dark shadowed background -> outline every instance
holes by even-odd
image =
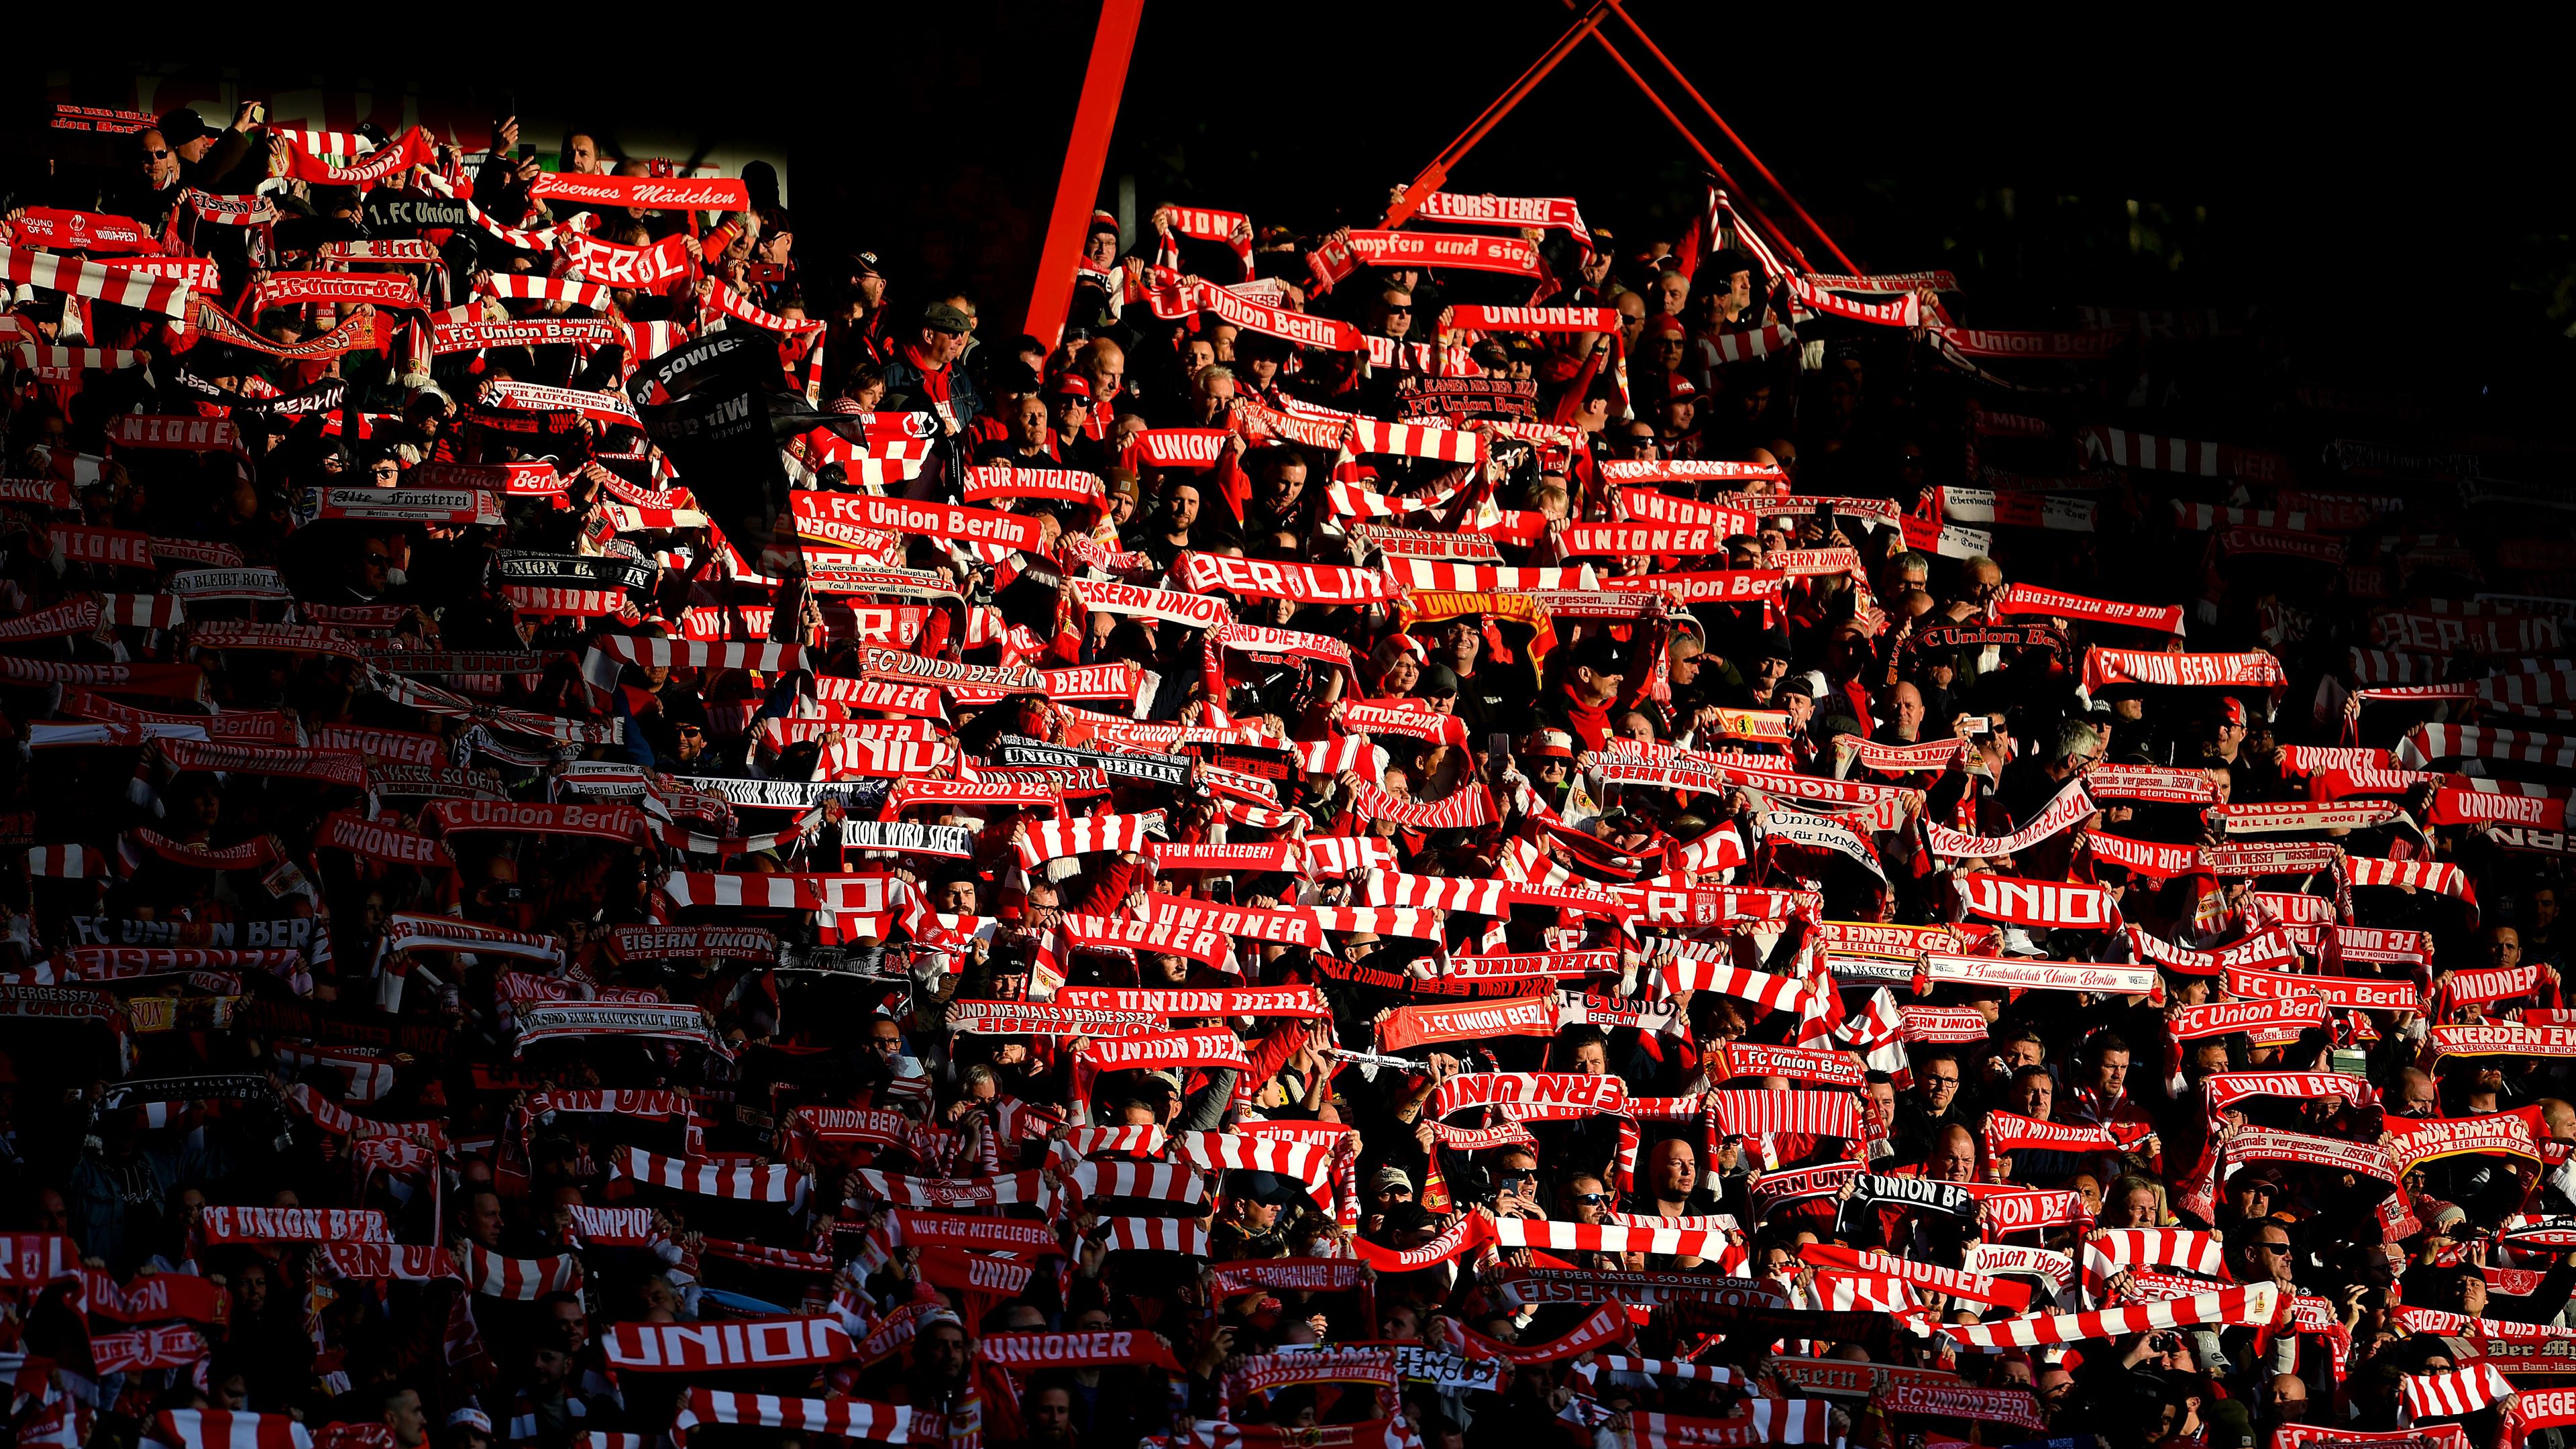
[[[1966,321],[2005,326],[2063,323],[2067,305],[2258,307],[2287,343],[2284,364],[2300,377],[2426,393],[2457,409],[2527,417],[2559,408],[2576,344],[2576,197],[2567,183],[2558,29],[2454,31],[2428,11],[2296,31],[2222,12],[2160,10],[2136,23],[1823,12],[1786,24],[1740,7],[1634,0],[1633,14],[1854,257],[1873,271],[1945,266],[1961,275]],[[1023,311],[1091,37],[1093,6],[980,2],[896,9],[770,7],[693,36],[611,33],[543,50],[433,41],[437,62],[410,62],[404,45],[353,38],[337,60],[257,45],[23,47],[0,63],[11,96],[131,106],[145,74],[164,108],[185,90],[245,97],[315,87],[358,118],[413,113],[464,132],[514,100],[547,150],[573,125],[721,161],[757,153],[782,161],[801,252],[860,245],[880,251],[903,292],[962,286],[1007,328]],[[1571,21],[1563,0],[1268,7],[1148,0],[1099,204],[1140,217],[1167,198],[1232,209],[1302,230],[1375,222],[1389,187],[1407,180]],[[1452,174],[1450,189],[1577,197],[1586,218],[1631,244],[1676,233],[1699,197],[1701,165],[1595,44],[1587,42]],[[64,147],[35,104],[6,143],[15,166]],[[1782,213],[1705,126],[1702,137],[1765,207]],[[1652,80],[1658,69],[1614,26],[1620,46]],[[1661,89],[1686,121],[1697,112],[1668,84]]]

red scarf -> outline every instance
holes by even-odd
[[[903,359],[921,373],[921,386],[924,393],[931,401],[944,404],[950,401],[952,377],[946,364],[932,366],[917,345],[907,344],[902,350]]]

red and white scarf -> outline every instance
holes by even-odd
[[[1927,846],[1934,854],[1945,858],[2013,856],[2065,831],[2092,814],[2097,808],[2080,779],[2071,780],[2031,822],[2011,835],[1999,838],[1973,836],[1927,820],[1922,823]]]
[[[613,1367],[632,1372],[680,1372],[748,1368],[776,1368],[840,1362],[852,1358],[853,1348],[847,1333],[831,1318],[816,1316],[700,1323],[622,1323],[611,1326],[606,1343],[607,1360]]]
[[[2036,615],[2157,630],[2179,636],[2185,632],[2185,612],[2181,606],[2154,606],[2101,600],[2017,582],[2004,589],[1990,604],[1990,611],[1997,616]]]
[[[2088,692],[2122,684],[2235,688],[2258,687],[2269,689],[2276,698],[2287,688],[2287,677],[2278,660],[2268,653],[2202,654],[2106,649],[2097,646],[2087,649],[2084,665],[2084,687]]]
[[[2143,1332],[2204,1325],[2221,1326],[2271,1323],[2279,1307],[2279,1289],[2271,1283],[2257,1283],[2195,1296],[2072,1314],[2043,1314],[1970,1325],[1939,1324],[1935,1327],[1964,1344],[1988,1347],[2027,1347],[2113,1339]]]
[[[2028,880],[1962,871],[1951,878],[1965,913],[1987,919],[2048,929],[2109,930],[2122,924],[2118,899],[2102,887],[2075,882]]]

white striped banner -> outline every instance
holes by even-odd
[[[1589,563],[1572,567],[1514,567],[1412,558],[1389,558],[1388,567],[1400,583],[1415,589],[1452,592],[1481,593],[1559,589],[1590,591],[1599,589],[1599,578]]]
[[[827,910],[864,916],[886,914],[898,892],[886,876],[870,875],[790,874],[675,872],[664,878],[663,890],[675,906],[725,906],[756,909]]]
[[[784,1164],[734,1163],[674,1158],[629,1146],[615,1162],[621,1175],[676,1191],[740,1201],[781,1203],[801,1212],[809,1192],[809,1179],[797,1168]]]
[[[1032,868],[1051,860],[1098,852],[1141,852],[1148,828],[1159,829],[1164,821],[1161,811],[1033,822],[1017,846],[1022,869]]]
[[[106,593],[99,596],[111,622],[119,626],[160,629],[175,628],[186,620],[184,602],[178,596],[158,593]]]
[[[2084,1245],[2086,1274],[2104,1279],[2119,1271],[2142,1267],[2175,1269],[2221,1279],[2225,1278],[2224,1247],[2214,1233],[2185,1230],[2143,1229],[2102,1230],[2095,1233]]]
[[[582,1280],[581,1260],[576,1255],[566,1254],[534,1259],[504,1257],[469,1243],[460,1256],[461,1275],[477,1294],[521,1301],[533,1301],[548,1293],[572,1291]]]
[[[2503,1401],[2517,1391],[2491,1361],[2479,1361],[2467,1367],[2440,1372],[2405,1375],[2402,1380],[2403,1400],[2410,1416],[2416,1420],[2469,1414]]]
[[[1381,936],[1393,935],[1426,940],[1439,940],[1442,934],[1441,926],[1426,911],[1400,908],[1315,906],[1307,908],[1315,920],[1319,929],[1337,932],[1365,932]]]
[[[100,848],[76,844],[29,847],[26,853],[28,873],[33,877],[62,879],[110,879],[113,873],[111,856]]]
[[[1480,464],[1485,458],[1485,439],[1481,433],[1362,417],[1352,421],[1350,446],[1352,453],[1416,457],[1457,464]]]
[[[1205,1185],[1200,1173],[1176,1163],[1125,1161],[1106,1162],[1078,1161],[1058,1169],[1057,1178],[1082,1198],[1098,1196],[1147,1198],[1184,1205],[1195,1205],[1205,1199]]]
[[[2136,1333],[2193,1326],[2257,1325],[2272,1322],[2278,1305],[2278,1286],[2264,1282],[2200,1295],[2073,1314],[2039,1314],[1969,1325],[1941,1324],[1937,1328],[1966,1344],[1989,1347],[2010,1346],[2026,1347],[2110,1339]]]
[[[1723,1231],[1589,1224],[1540,1219],[1504,1218],[1493,1224],[1498,1247],[1529,1247],[1554,1252],[1634,1252],[1714,1258],[1728,1245]]]
[[[1366,836],[1311,836],[1303,842],[1306,867],[1310,874],[1330,876],[1347,876],[1365,870],[1392,870],[1398,863],[1398,856],[1392,841]]]
[[[1783,1133],[1857,1140],[1862,1136],[1858,1097],[1846,1091],[1724,1089],[1707,1092],[1706,1100],[1713,1105],[1724,1133],[1735,1136],[1765,1136]]]
[[[1202,1131],[1181,1134],[1181,1145],[1187,1157],[1201,1168],[1213,1172],[1235,1170],[1271,1172],[1297,1179],[1320,1201],[1329,1205],[1326,1188],[1332,1165],[1332,1150],[1314,1144],[1228,1133]]]
[[[156,1417],[163,1437],[185,1449],[312,1449],[312,1438],[304,1425],[289,1415],[205,1410],[174,1409],[161,1411]]]
[[[671,1437],[675,1444],[684,1443],[689,1429],[700,1423],[778,1427],[886,1444],[944,1443],[949,1435],[946,1416],[917,1414],[913,1408],[862,1399],[809,1399],[698,1388],[690,1390],[679,1416],[673,1421]]]
[[[2099,426],[2086,429],[2081,435],[2090,456],[2105,459],[2115,466],[2172,472],[2214,478],[2222,474],[2221,444],[2160,437]]]
[[[1490,916],[1507,915],[1507,881],[1420,876],[1381,870],[1370,873],[1366,904],[1373,906],[1394,906],[1460,912]]]
[[[2402,768],[2421,769],[2437,758],[2465,758],[2566,767],[2576,766],[2576,738],[2474,725],[2422,722],[2410,729],[2393,749],[2393,761]]]
[[[1920,1313],[1924,1308],[1908,1283],[1889,1274],[1840,1270],[1818,1269],[1812,1274],[1818,1300],[1813,1306],[1824,1310],[1847,1312]]]
[[[1202,1219],[1169,1217],[1117,1217],[1103,1220],[1099,1226],[1106,1229],[1105,1244],[1110,1251],[1165,1251],[1205,1258],[1209,1250],[1208,1231]]]

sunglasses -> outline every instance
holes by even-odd
[[[173,153],[168,149],[147,149],[142,154],[144,159],[148,161],[155,161],[169,157]]]
[[[1596,1206],[1607,1204],[1614,1201],[1613,1195],[1606,1192],[1591,1192],[1572,1195],[1572,1201],[1578,1204]]]
[[[1389,305],[1385,309],[1389,315],[1410,315],[1414,309],[1409,305]]]
[[[1496,1174],[1502,1182],[1533,1181],[1538,1177],[1537,1169],[1503,1169]]]

